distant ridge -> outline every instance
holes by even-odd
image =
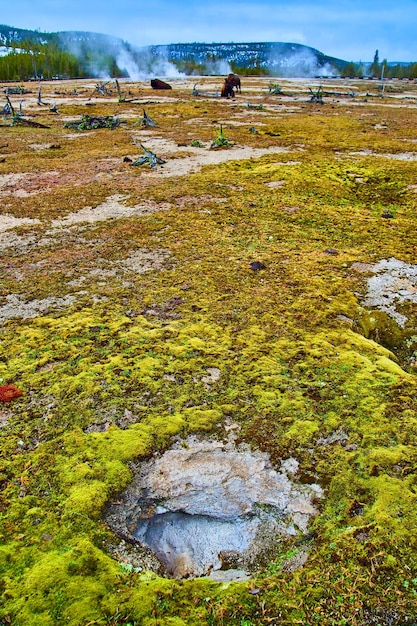
[[[203,69],[208,74],[222,74],[232,70],[237,71],[245,69],[249,73],[294,77],[301,76],[322,76],[339,74],[348,65],[347,61],[326,55],[319,50],[300,44],[276,42],[220,43],[179,43],[141,47],[135,46],[114,36],[86,31],[67,31],[47,33],[4,25],[0,25],[0,47],[3,47],[3,55],[7,53],[8,48],[18,48],[19,44],[24,44],[24,50],[28,50],[28,43],[39,45],[52,45],[61,50],[74,55],[81,61],[85,61],[83,68],[84,75],[97,76],[101,75],[137,77],[142,74],[152,73],[153,68],[162,75],[173,68],[180,72],[191,74]],[[103,65],[103,57],[107,61]]]
[[[74,44],[84,44],[88,47],[95,47],[99,48],[104,46],[116,49],[119,49],[121,45],[126,45],[122,39],[109,35],[87,31],[72,31],[42,32],[35,30],[22,29],[0,24],[0,46],[7,46],[19,44],[23,42],[31,42],[35,44],[44,44],[55,43],[62,49],[72,51]]]
[[[341,71],[349,63],[344,60],[329,56],[309,46],[293,43],[271,42],[248,42],[244,43],[187,43],[171,44],[164,46],[149,46],[157,55],[161,48],[165,50],[169,61],[182,61],[191,55],[197,63],[203,63],[211,59],[219,60],[234,64],[235,68],[266,68],[272,72],[287,73],[309,73],[313,70],[324,71]]]

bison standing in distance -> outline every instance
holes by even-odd
[[[231,73],[225,79],[223,87],[221,93],[221,97],[230,98],[234,98],[235,94],[234,89],[236,87],[237,92],[241,93],[241,82],[239,77],[235,74]]]

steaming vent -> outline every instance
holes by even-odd
[[[307,531],[309,520],[316,512],[312,500],[321,496],[322,491],[318,484],[302,485],[295,482],[294,476],[298,467],[297,461],[291,458],[282,462],[279,472],[273,468],[266,453],[252,451],[246,446],[237,448],[232,442],[204,441],[191,438],[177,444],[161,456],[141,465],[132,484],[108,510],[106,520],[112,530],[121,536],[129,535],[151,550],[162,566],[162,571],[166,576],[178,578],[202,576],[209,576],[217,580],[244,579],[278,553],[279,544],[282,539]]]

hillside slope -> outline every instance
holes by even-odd
[[[119,38],[98,33],[78,31],[68,31],[53,33],[45,33],[17,28],[0,24],[0,44],[6,47],[14,47],[31,42],[37,46],[53,44],[63,51],[74,54],[79,58],[92,57],[89,68],[92,73],[96,68],[96,57],[103,56],[113,60],[113,65],[117,65],[121,72],[133,78],[135,65],[142,73],[151,72],[156,60],[158,73],[164,73],[163,60],[187,73],[187,63],[191,63],[190,73],[199,66],[204,73],[217,74],[229,71],[232,65],[236,72],[243,68],[286,76],[332,75],[341,72],[348,62],[329,56],[316,49],[300,44],[276,42],[216,43],[179,43],[167,45],[156,45],[148,47],[137,47]],[[110,59],[107,64],[110,73]]]
[[[274,72],[278,72],[283,75],[302,76],[307,76],[313,73],[322,73],[331,74],[336,71],[340,71],[347,65],[347,61],[328,56],[321,52],[308,46],[293,43],[271,42],[248,42],[244,43],[205,43],[173,44],[166,46],[152,46],[152,51],[159,55],[161,48],[165,49],[169,60],[173,62],[183,60],[189,57],[193,58],[196,62],[203,63],[210,59],[223,61],[234,64],[238,68],[264,68]]]

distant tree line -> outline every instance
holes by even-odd
[[[23,41],[6,43],[13,51],[0,58],[0,81],[47,80],[69,78],[96,78],[100,77],[119,78],[127,75],[118,67],[115,57],[103,48],[98,47],[95,49],[81,42],[76,55],[62,48],[58,40],[51,35],[49,42],[45,43],[28,39]],[[379,61],[379,54],[377,49],[372,64],[366,64],[350,62],[334,70],[343,77],[352,78],[379,78],[417,79],[417,63],[390,65],[387,60]],[[187,75],[209,75],[218,74],[224,59],[208,53],[203,61],[197,59],[191,54],[182,59],[172,61],[178,71]],[[244,67],[232,61],[229,70],[243,76],[277,76],[277,72],[261,63],[259,58],[253,56]],[[153,64],[148,58],[149,70]]]
[[[87,78],[104,76],[118,78],[124,75],[117,65],[116,61],[113,56],[91,51],[90,49],[80,50],[77,55],[62,49],[57,43],[53,42],[45,44],[27,40],[9,44],[9,47],[13,49],[10,53],[0,58],[0,80],[7,81],[47,80],[69,78]]]
[[[207,53],[205,61],[197,61],[195,57],[191,54],[181,59],[175,59],[171,61],[175,66],[179,72],[189,76],[196,75],[204,76],[205,75],[219,75],[219,68],[226,61],[220,57],[217,57],[215,54]],[[271,72],[268,67],[261,65],[259,59],[254,57],[250,59],[247,67],[243,67],[233,62],[229,62],[230,71],[243,76],[270,76]]]
[[[388,64],[387,58],[379,62],[379,53],[377,49],[372,64],[356,63],[352,62],[342,64],[338,67],[334,67],[335,72],[339,75],[345,78],[378,78],[417,79],[417,63],[399,64]],[[215,69],[223,59],[212,54],[206,54],[206,61],[197,61],[194,56],[190,54],[182,60],[172,60],[178,71],[187,75],[208,75],[219,72],[213,72],[213,68]],[[261,63],[258,57],[253,57],[248,60],[246,67],[231,61],[230,66],[231,71],[242,76],[279,76],[279,70],[271,68]]]
[[[379,51],[376,50],[372,64],[364,66],[364,64],[351,62],[346,65],[341,71],[341,76],[349,78],[380,78],[417,79],[417,63],[399,64],[389,64],[386,58],[381,63],[379,60]]]
[[[4,81],[39,79],[51,79],[57,77],[74,77],[83,76],[83,72],[78,58],[74,55],[68,52],[63,51],[53,44],[43,44],[30,41],[22,41],[9,45],[14,50],[5,56],[0,57],[0,79]]]

